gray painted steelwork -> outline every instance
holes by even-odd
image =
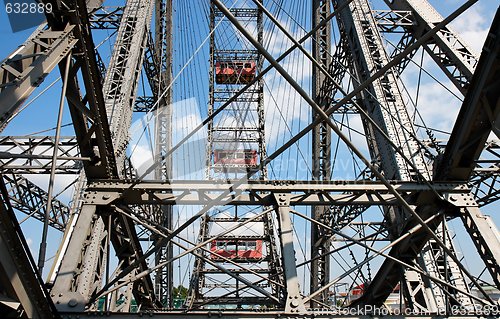
[[[384,262],[370,282],[359,275],[364,284],[361,297],[342,310],[355,310],[359,306],[381,306],[399,284],[406,308],[434,317],[453,315],[451,306],[491,305],[495,304],[458,258],[446,221],[460,217],[495,284],[500,288],[500,239],[495,224],[478,208],[497,199],[498,154],[493,143],[485,148],[493,156],[485,162],[477,162],[491,131],[498,135],[499,49],[498,12],[480,60],[447,25],[476,1],[469,1],[444,19],[426,1],[400,0],[385,1],[392,10],[374,11],[367,0],[313,1],[312,30],[300,40],[295,40],[259,0],[254,0],[255,8],[227,8],[225,1],[211,0],[211,31],[216,19],[225,19],[255,46],[241,51],[216,48],[211,38],[210,82],[211,107],[208,118],[179,144],[171,146],[169,111],[172,49],[172,1],[129,0],[125,6],[111,9],[81,0],[69,2],[51,1],[56,13],[47,15],[47,28],[40,28],[0,68],[1,123],[5,126],[41,80],[58,64],[63,75],[69,61],[69,77],[63,77],[76,138],[68,139],[5,137],[0,142],[2,179],[8,186],[2,190],[2,256],[1,261],[2,303],[26,317],[50,317],[56,315],[52,301],[64,317],[104,315],[96,312],[99,298],[105,297],[104,308],[107,316],[134,317],[148,315],[159,317],[277,318],[282,317],[341,318],[345,314],[332,311],[328,293],[343,277],[352,276],[375,257],[382,257]],[[419,48],[424,48],[465,97],[457,122],[443,153],[432,158],[434,167],[428,166],[424,142],[418,139],[399,85],[399,76]],[[208,148],[209,181],[169,181],[171,153],[207,123],[210,143],[234,141],[258,144],[259,163],[229,183],[211,164],[213,145]],[[263,75],[274,68],[313,109],[313,122],[270,155],[264,145]],[[146,182],[135,179],[133,168],[125,158],[132,111],[153,110],[166,110],[157,127],[157,162],[151,169],[157,180]],[[14,220],[12,207],[30,215],[65,233],[46,286],[42,284]],[[266,165],[311,131],[313,135],[313,181],[267,181]],[[269,253],[268,268],[258,269],[222,256],[223,264],[211,259],[210,242],[215,239],[264,240]],[[371,181],[330,181],[332,130],[366,164]],[[214,83],[215,55],[256,57],[257,75],[249,84],[223,90]],[[54,162],[50,182],[56,173],[80,173],[75,203],[69,208],[29,181],[23,174],[47,173]],[[174,312],[171,296],[173,261],[191,253],[196,259],[189,305],[196,307]],[[241,127],[217,126],[214,117],[234,110],[232,103],[255,103],[259,121],[257,127],[247,127],[248,137],[218,140],[213,134],[241,132]],[[314,88],[311,96],[278,63],[296,47],[312,62]],[[361,114],[371,157],[367,159],[331,119],[332,114],[350,113]],[[223,234],[211,235],[208,223],[230,222],[227,217],[211,217],[207,214],[213,206],[262,207],[262,211],[253,217],[243,217]],[[262,45],[262,21],[267,17],[294,45],[276,60]],[[329,265],[335,252],[356,245],[366,250],[366,258],[337,278],[331,279]],[[291,214],[311,224],[313,251],[311,259],[298,264],[295,258],[296,243]],[[118,34],[110,64],[106,67],[94,47],[91,29],[116,29]],[[171,207],[175,205],[205,205],[178,228],[172,230]],[[355,220],[373,206],[383,206],[386,220],[356,224]],[[403,33],[392,56],[388,56],[379,32]],[[229,232],[252,222],[265,224],[263,235],[234,235]],[[225,311],[200,308],[210,304],[218,306],[262,305],[261,311]],[[310,264],[312,268],[309,292],[298,284],[297,269]],[[151,97],[137,97],[137,86],[143,66],[151,88]],[[195,290],[204,285],[210,289],[223,286],[234,290],[227,295],[207,297]],[[202,218],[197,243],[182,237],[182,231]],[[336,17],[341,36],[333,54],[330,49],[331,18]],[[211,284],[202,279],[221,273],[235,280],[236,286]],[[138,229],[155,238],[153,247],[143,253]],[[339,83],[348,75],[354,77],[355,89],[346,93]],[[119,259],[117,274],[110,274],[111,244]],[[256,19],[257,37],[251,35],[240,22]],[[314,207],[312,217],[293,209],[293,205]],[[314,40],[312,56],[302,45],[311,36]],[[249,297],[241,292],[248,287],[261,294]],[[134,300],[141,309],[137,314],[128,313]],[[172,255],[172,244],[183,250],[178,256]],[[346,226],[356,230],[354,237],[343,232]],[[155,264],[149,268],[145,260],[155,255]],[[382,249],[367,245],[378,241],[385,245]],[[363,314],[353,311],[349,317],[363,318]],[[155,13],[155,33],[151,27],[153,9]],[[473,294],[470,287],[477,288],[479,295]],[[314,310],[315,305],[329,310]]]

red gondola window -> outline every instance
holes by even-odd
[[[253,61],[232,61],[222,62],[218,61],[220,62],[216,62],[215,75],[217,84],[247,84],[251,82],[255,77],[256,71],[256,63]]]
[[[218,240],[216,241],[212,241],[210,251],[216,254],[211,254],[210,258],[213,260],[221,261],[225,260],[221,256],[225,258],[232,259],[240,259],[251,261],[256,261],[262,259],[262,240],[247,240],[229,241]]]

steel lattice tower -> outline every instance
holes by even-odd
[[[205,258],[196,258],[186,307],[191,309],[206,308],[215,305],[231,305],[240,308],[266,305],[272,307],[278,305],[282,296],[279,286],[283,283],[282,276],[277,275],[280,265],[272,218],[268,208],[263,212],[256,212],[251,207],[236,206],[224,208],[218,208],[202,217],[197,243],[209,243],[198,253]],[[250,83],[260,72],[263,62],[263,58],[256,49],[250,49],[243,44],[235,46],[224,42],[223,37],[230,33],[241,36],[232,30],[227,30],[227,25],[232,26],[224,18],[224,14],[213,5],[210,6],[210,44],[209,97],[208,114],[212,115],[224,104],[231,103],[207,124],[208,135],[206,161],[207,179],[230,183],[251,173],[266,157],[264,115],[263,79]],[[263,12],[256,6],[230,9],[231,13],[244,20],[244,24],[250,28],[254,26],[253,35],[260,44],[263,40]],[[265,164],[250,180],[267,180],[267,170]],[[237,98],[229,101],[233,93],[249,85],[245,92]],[[248,285],[257,279],[264,279],[270,282],[257,285]],[[229,258],[224,253],[233,250],[237,251],[236,257]],[[245,286],[250,286],[253,291],[250,295]],[[230,290],[216,293],[217,288]],[[247,269],[238,267],[238,264],[247,265]],[[239,223],[244,229],[236,229]],[[247,251],[240,256],[239,251]]]
[[[426,0],[318,0],[291,2],[256,0],[221,1],[129,0],[114,8],[101,1],[42,1],[47,21],[0,64],[0,127],[7,132],[25,106],[35,102],[51,73],[58,73],[62,82],[55,136],[0,136],[0,290],[2,310],[7,317],[40,318],[58,317],[71,318],[92,315],[208,318],[214,315],[230,319],[299,317],[303,318],[364,317],[376,308],[391,316],[408,310],[420,316],[453,317],[464,312],[473,317],[495,317],[498,303],[488,291],[500,288],[500,235],[494,223],[483,211],[498,204],[498,140],[500,106],[500,15],[498,8],[480,57],[448,26],[479,0],[466,1],[445,18]],[[424,56],[432,61],[461,105],[447,140],[436,138],[423,119],[406,85],[405,72],[416,65],[422,75]],[[204,180],[175,178],[176,154],[201,130],[206,130]],[[152,164],[145,169],[135,167],[131,154],[131,124],[140,112],[153,124]],[[178,137],[173,134],[181,109],[179,83],[207,98],[199,123],[189,123],[186,135]],[[311,174],[274,173],[276,159],[288,161],[303,151]],[[36,263],[30,251],[23,214],[41,222],[41,240]],[[57,198],[53,181],[61,175],[76,176],[70,203]],[[277,113],[291,135],[267,144],[276,127],[268,120]],[[343,149],[355,167],[355,178],[345,178],[339,171]],[[458,223],[475,251],[462,250],[453,232]],[[286,117],[296,97],[311,116]],[[68,110],[75,136],[62,136],[62,114]],[[46,176],[49,182],[46,189],[30,181],[32,173]],[[277,77],[278,88],[288,90],[282,100],[273,97],[272,82]],[[310,83],[296,74],[311,67]],[[100,46],[114,38],[107,54]],[[182,217],[184,206],[197,209]],[[52,231],[61,234],[60,243],[51,237]],[[352,134],[362,135],[366,149]],[[53,245],[57,250],[53,258],[47,255]],[[98,30],[109,31],[102,41]],[[185,163],[197,155],[186,154]],[[357,128],[346,119],[358,120]]]

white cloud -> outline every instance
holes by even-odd
[[[154,133],[157,115],[151,113],[134,122],[131,128],[131,138],[129,146],[129,152],[133,165],[137,169],[140,176],[148,170],[154,163],[154,156],[155,148]],[[202,128],[180,147],[172,156],[172,170],[176,179],[183,178],[194,178],[195,174],[198,179],[203,179],[203,168],[204,161],[200,164],[200,159],[204,160],[206,140],[206,128]],[[172,115],[171,127],[172,137],[172,147],[178,143],[188,134],[195,130],[202,120],[199,111],[197,100],[193,98],[188,99],[176,102],[171,105]],[[150,179],[154,178],[154,174],[150,174],[145,178]]]
[[[133,148],[134,150],[130,158],[133,166],[137,171],[140,177],[153,165],[153,155],[150,147],[142,145],[135,145]],[[149,174],[146,178],[148,179],[153,178],[153,174]]]
[[[274,27],[274,24],[270,24],[264,31],[264,44],[270,44],[266,49],[276,58],[282,54],[289,48],[293,46],[293,42],[277,27]],[[298,26],[296,22],[288,18],[285,21],[284,17],[278,18],[277,19],[284,28],[294,39],[298,40],[302,38],[306,33],[302,28]],[[307,48],[310,41],[306,41],[303,45]],[[295,51],[299,51],[297,48]]]
[[[490,9],[495,8],[492,0],[489,5],[483,6],[484,2],[479,3],[469,9],[455,20],[451,24],[452,29],[458,33],[465,41],[465,43],[471,47],[475,53],[480,53],[481,51],[493,18],[493,14],[495,10]]]
[[[264,90],[265,112],[266,132],[266,142],[270,145],[282,144],[290,136],[297,133],[293,126],[294,121],[303,121],[304,123],[309,121],[311,112],[311,107],[289,83],[277,71],[273,71],[265,77],[266,86]],[[297,51],[292,54],[281,64],[283,68],[306,92],[309,91],[312,75],[311,63],[308,62],[306,57],[302,53]]]
[[[68,203],[72,198],[73,187],[68,187],[79,175],[56,174],[54,180],[53,197],[61,193],[57,198],[60,201],[64,203]],[[25,175],[26,178],[36,185],[45,190],[48,190],[48,187],[50,178],[50,174],[31,174],[29,175]]]
[[[443,130],[450,130],[453,126],[460,107],[459,101],[445,90],[442,86],[437,83],[427,83],[421,85],[420,89],[419,104],[418,108],[427,125],[431,127]],[[453,84],[449,83],[450,87]]]

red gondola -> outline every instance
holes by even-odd
[[[227,164],[246,165],[250,165],[254,166],[257,165],[257,150],[251,150],[245,149],[247,150],[214,150],[214,164]]]
[[[365,283],[358,285],[353,288],[350,293],[352,296],[356,296],[356,298],[358,298],[364,293],[365,289]]]
[[[211,242],[211,246],[210,251],[228,259],[234,260],[257,261],[262,260],[262,240],[215,240]],[[223,259],[216,255],[212,254],[211,255],[210,259],[218,261],[223,261]]]
[[[216,84],[247,84],[251,82],[255,77],[256,71],[256,63],[253,61],[220,61],[216,63]]]

